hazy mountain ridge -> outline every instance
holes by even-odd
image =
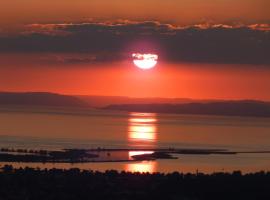
[[[120,97],[98,96],[80,96],[64,95],[46,92],[26,92],[22,93],[16,92],[0,92],[0,105],[4,106],[8,105],[15,106],[43,106],[56,107],[85,108],[94,108],[92,107],[101,108],[107,110],[115,110],[133,112],[146,112],[163,113],[186,114],[218,115],[233,116],[269,117],[270,117],[270,102],[266,102],[254,100],[198,100],[183,98],[140,98]]]
[[[89,106],[88,103],[87,103],[80,99],[76,97],[67,95],[63,95],[54,93],[44,92],[26,92],[22,93],[16,92],[0,92],[0,105],[15,105],[36,106],[46,106],[67,107],[85,107]]]
[[[146,112],[163,113],[186,114],[190,114],[213,115],[236,116],[262,117],[270,117],[270,103],[268,102],[257,101],[249,100],[244,100],[240,101],[223,101],[219,102],[197,103],[170,104],[125,104],[111,105],[104,107],[104,109],[115,110],[127,111],[132,112]]]
[[[223,101],[225,100],[221,100],[201,99],[181,98],[171,98],[151,97],[136,97],[116,96],[97,96],[91,95],[93,96],[87,95],[77,95],[76,97],[80,98],[81,99],[91,105],[97,107],[104,107],[109,105],[120,104],[157,104],[155,103],[162,104],[176,104],[181,103],[181,104],[185,103],[202,102],[216,102]]]

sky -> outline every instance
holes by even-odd
[[[0,91],[43,91],[67,94],[74,94],[112,96],[187,98],[204,99],[254,99],[270,101],[270,21],[270,0],[139,0],[135,1],[125,0],[60,0],[56,1],[26,0],[2,0],[0,8]],[[132,61],[131,53],[153,53],[159,56],[158,64],[152,70],[141,70],[135,67]]]
[[[269,10],[270,4],[269,0],[183,0],[139,0],[135,1],[129,0],[60,0],[48,0],[44,1],[40,0],[2,0],[0,9],[1,23],[6,24],[27,23],[57,21],[78,21],[91,18],[106,19],[120,19],[147,20],[152,19],[183,24],[196,23],[203,20],[212,20],[218,22],[235,21],[254,22],[259,21],[263,22],[268,21],[270,15]]]

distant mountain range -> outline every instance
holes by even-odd
[[[159,103],[157,104],[164,103],[173,103],[171,104],[182,103],[201,102],[208,102],[213,100],[197,100],[185,98],[161,98],[157,97],[145,98],[126,97],[124,96],[96,96],[78,95],[80,96],[75,96],[77,97],[93,106],[98,107],[102,107],[107,106],[113,104],[146,104]]]
[[[22,93],[4,92],[0,92],[0,106],[42,106],[59,107],[100,108],[110,110],[115,110],[133,112],[146,112],[163,113],[186,114],[218,115],[233,116],[241,116],[264,117],[270,117],[270,103],[261,101],[249,100],[228,101],[226,100],[198,100],[179,98],[139,98],[95,96],[79,96],[65,95],[43,92],[28,92]]]
[[[212,115],[235,116],[263,117],[270,117],[270,103],[266,102],[254,101],[249,101],[225,101],[219,102],[197,103],[170,104],[129,104],[111,105],[104,107],[104,109],[115,110],[127,111],[132,112],[144,112],[163,113],[186,114]]]
[[[4,92],[0,92],[0,105],[12,105],[43,106],[47,106],[68,107],[85,107],[89,106],[89,104],[78,98],[73,96],[63,95],[53,93],[41,92],[28,92],[22,93]]]

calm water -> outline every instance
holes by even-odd
[[[174,115],[143,113],[131,113],[102,111],[94,110],[90,111],[42,110],[43,111],[24,112],[4,111],[0,112],[0,147],[19,148],[46,149],[81,148],[94,148],[98,147],[117,148],[154,148],[167,147],[184,148],[219,148],[231,150],[249,151],[270,150],[270,119],[264,118],[252,118],[230,117]],[[66,168],[75,167],[79,167],[84,169],[101,170],[112,169],[134,171],[147,171],[152,172],[156,171],[167,172],[174,171],[195,172],[197,169],[204,172],[223,171],[242,170],[246,172],[262,170],[270,170],[270,154],[238,154],[236,155],[179,155],[179,159],[175,160],[162,160],[147,162],[123,163],[102,163],[66,164],[54,164],[18,163],[17,166],[48,167],[62,167]],[[129,154],[133,154],[137,152],[129,152]]]

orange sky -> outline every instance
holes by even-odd
[[[135,1],[127,0],[90,0],[92,1],[84,0],[48,0],[44,1],[38,0],[1,0],[0,13],[0,25],[9,27],[15,24],[28,23],[52,22],[53,21],[68,21],[85,20],[90,18],[101,19],[141,19],[152,19],[182,24],[197,23],[203,21],[213,20],[219,22],[225,22],[233,20],[242,21],[264,21],[270,19],[270,14],[269,10],[270,4],[270,0],[165,0],[139,0]]]
[[[132,62],[126,62],[110,64],[89,65],[65,66],[43,66],[14,67],[0,68],[0,91],[45,91],[69,94],[100,95],[107,96],[122,96],[145,97],[183,97],[199,99],[255,99],[270,100],[270,69],[259,67],[255,68],[251,66],[232,65],[198,64],[166,64],[161,62],[153,69],[144,71],[135,67]]]
[[[48,63],[46,59],[47,54],[41,55],[42,62],[36,54],[41,52],[32,52],[28,54],[23,48],[35,41],[30,38],[25,46],[18,42],[19,46],[14,45],[14,50],[23,49],[19,51],[13,51],[14,55],[7,55],[9,48],[13,42],[11,32],[24,25],[31,23],[65,23],[86,22],[90,20],[97,21],[121,19],[126,20],[156,20],[167,23],[188,25],[203,22],[231,24],[229,22],[248,24],[264,23],[267,25],[270,19],[270,0],[139,0],[135,1],[127,0],[38,0],[1,0],[0,9],[0,37],[2,32],[7,34],[11,40],[3,49],[0,54],[0,91],[42,91],[69,94],[103,95],[111,96],[158,97],[183,97],[201,99],[217,98],[222,99],[255,99],[270,100],[270,66],[225,65],[217,64],[185,64],[181,63],[175,64],[160,62],[154,70],[143,71],[136,68],[130,60],[111,64],[103,62],[99,64],[78,64]],[[251,47],[261,46],[258,58],[265,58],[264,50],[268,48],[267,43],[260,45],[261,40],[266,41],[267,37],[261,36],[257,38],[258,42],[249,42],[257,40],[248,34],[244,43],[244,48],[251,43]],[[197,55],[204,55],[204,45],[199,45],[206,39],[199,37],[195,38],[202,53]],[[89,34],[87,26],[81,28],[78,32],[71,32],[71,34],[78,34],[78,41],[80,38],[80,30],[85,30],[84,36]],[[32,43],[38,48],[46,47],[46,43]],[[187,48],[189,52],[193,52],[192,47],[181,46],[183,51]],[[241,45],[242,34],[236,31]],[[216,39],[210,45],[219,47]],[[222,44],[227,48],[226,40],[231,41],[229,36]],[[65,53],[65,43],[60,43],[64,45],[60,48]],[[164,28],[164,24],[157,24],[160,29]],[[76,51],[71,44],[70,52]],[[57,49],[58,45],[47,49]],[[145,27],[141,26],[138,30],[142,31]],[[78,53],[85,49],[77,49]],[[83,38],[82,43],[88,44]],[[110,39],[108,43],[115,44]],[[102,52],[108,46],[104,45]],[[221,36],[226,39],[227,34]],[[88,40],[90,47],[92,40]],[[222,37],[218,34],[216,38]],[[241,56],[241,49],[238,54]],[[252,55],[247,53],[242,55]],[[150,27],[155,28],[152,24]]]

